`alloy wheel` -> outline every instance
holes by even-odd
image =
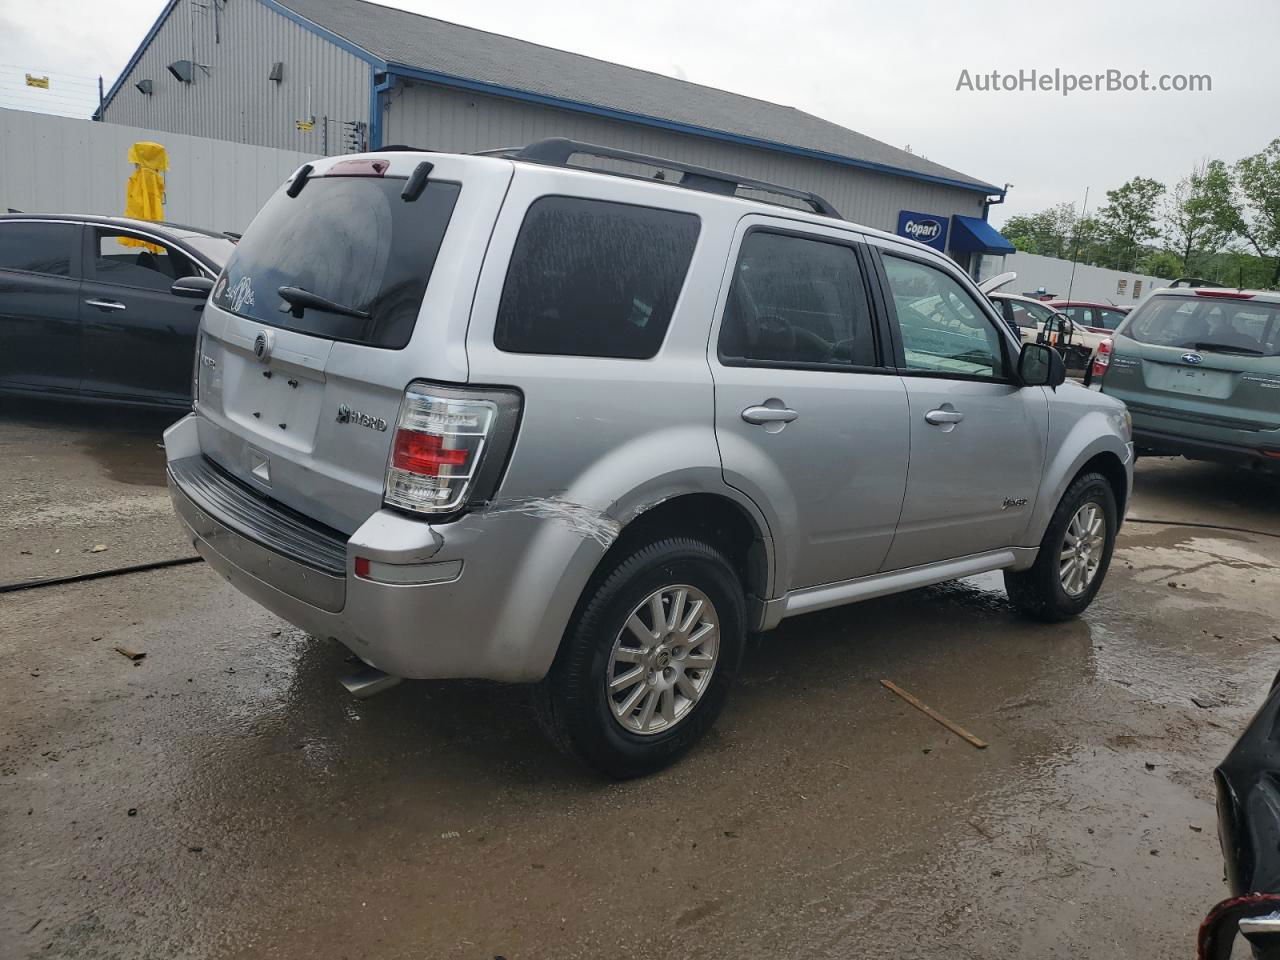
[[[1096,576],[1103,557],[1106,535],[1106,522],[1102,507],[1090,500],[1080,506],[1067,526],[1060,553],[1060,581],[1065,592],[1072,597],[1079,597],[1089,588]]]
[[[675,584],[656,589],[633,609],[613,643],[605,678],[607,698],[615,720],[631,734],[652,735],[669,731],[688,717],[709,686],[719,655],[719,621],[713,604],[705,593],[687,584]]]

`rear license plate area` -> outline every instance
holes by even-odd
[[[1164,364],[1148,364],[1148,382],[1149,388],[1213,399],[1227,399],[1231,394],[1232,376],[1229,372],[1181,367]]]

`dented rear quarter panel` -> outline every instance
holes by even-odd
[[[695,282],[697,277],[721,277],[736,213],[707,195],[645,183],[521,164],[517,168],[490,240],[467,332],[467,354],[471,383],[518,387],[523,397],[521,424],[495,501],[456,524],[469,530],[487,529],[505,544],[505,555],[495,561],[510,577],[484,575],[494,585],[495,622],[491,637],[511,658],[522,659],[524,679],[538,679],[550,666],[564,630],[590,576],[623,527],[662,501],[687,493],[710,492],[733,496],[722,477],[714,427],[714,394],[706,347],[719,285]],[[566,193],[566,178],[572,178],[574,196],[689,212],[699,217],[700,229],[688,274],[662,345],[653,359],[634,359],[506,353],[494,345],[494,328],[509,261],[527,209],[539,197]]]

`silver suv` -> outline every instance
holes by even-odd
[[[562,746],[614,777],[641,775],[673,760],[712,725],[736,676],[747,632],[769,630],[786,617],[998,569],[1017,608],[1047,621],[1078,615],[1099,591],[1132,484],[1129,419],[1121,402],[1064,382],[1061,359],[1047,346],[1019,343],[963,271],[928,247],[844,221],[820,197],[665,160],[557,139],[487,157],[396,151],[305,164],[267,203],[236,248],[206,305],[196,357],[194,412],[165,433],[172,500],[198,552],[246,595],[314,635],[339,639],[383,677],[476,678],[535,683],[544,723]]]

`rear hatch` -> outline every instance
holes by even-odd
[[[1271,448],[1280,440],[1264,432],[1280,430],[1280,304],[1261,300],[1252,295],[1219,290],[1197,290],[1192,294],[1155,294],[1120,327],[1113,338],[1114,351],[1101,389],[1125,402],[1134,417],[1135,426],[1213,441]]]
[[[268,496],[342,532],[350,534],[381,506],[386,469],[398,411],[408,382],[420,378],[459,383],[467,381],[465,334],[471,299],[487,239],[512,172],[509,161],[418,153],[392,153],[317,161],[312,170],[305,167],[267,202],[235,249],[206,306],[198,348],[196,394],[202,452],[225,471]]]

